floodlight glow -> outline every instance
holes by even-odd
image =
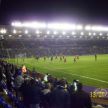
[[[63,35],[67,34],[65,33],[67,32],[62,32]]]
[[[104,34],[101,33],[98,35],[102,36]]]
[[[35,28],[46,28],[47,27],[46,23],[34,22],[23,22],[25,23],[17,22],[12,22],[12,26],[18,27],[22,27]]]
[[[53,34],[56,35],[57,33],[57,31],[54,31]]]
[[[72,35],[75,35],[77,33],[73,32],[72,31]]]
[[[85,30],[88,30],[86,31],[91,30],[91,26],[87,25],[86,27],[85,25]]]
[[[36,34],[39,34],[41,32],[38,30],[36,30]]]
[[[84,35],[84,32],[79,33],[82,35]]]
[[[22,35],[19,35],[19,37],[22,37]]]
[[[83,26],[81,25],[77,25],[76,28],[78,30],[82,30],[83,28]]]
[[[53,29],[66,30],[82,30],[83,29],[82,25],[78,25],[65,23],[48,23],[48,27],[47,25],[48,29]]]
[[[12,35],[9,35],[9,37],[12,37]]]
[[[91,30],[92,29],[94,31],[108,31],[108,27],[100,26],[92,26]]]
[[[1,29],[0,31],[3,35],[4,34],[7,32],[6,29]]]
[[[20,22],[12,22],[12,26],[18,27],[22,27],[22,23]]]
[[[94,37],[96,34],[97,33],[93,33]]]
[[[55,29],[64,30],[68,30],[75,29],[77,27],[73,24],[61,23],[48,23],[48,26],[46,26],[50,29]]]
[[[14,28],[13,33],[16,34],[16,30]]]
[[[50,34],[50,31],[47,31],[47,34]]]
[[[89,31],[89,36],[91,36],[91,33]]]
[[[28,30],[25,30],[25,34],[28,34]]]

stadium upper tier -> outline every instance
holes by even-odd
[[[76,40],[81,39],[90,40],[94,39],[99,40],[108,40],[108,27],[106,26],[96,26],[84,25],[86,26],[80,25],[70,24],[62,23],[64,24],[56,23],[51,23],[49,24],[32,22],[30,23],[23,23],[14,22],[11,26],[1,25],[0,26],[0,39],[6,39],[11,38],[9,39],[24,38],[30,38],[47,39],[45,38],[50,39],[70,39],[74,40],[74,39]]]

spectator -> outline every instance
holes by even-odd
[[[71,93],[71,103],[70,108],[92,108],[91,100],[89,94],[83,91],[82,89],[82,85],[83,84],[79,83],[77,85],[77,91],[73,93]]]
[[[69,107],[70,99],[69,93],[65,87],[65,85],[64,81],[61,81],[59,86],[57,87],[52,91],[51,98],[52,101],[51,102],[52,105],[50,106],[53,108],[68,108]]]

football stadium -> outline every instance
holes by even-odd
[[[104,1],[105,0],[0,0],[0,108],[108,108],[108,11],[108,0]]]
[[[28,90],[19,84],[23,83],[21,78],[15,76],[20,76],[22,75],[25,81],[32,80],[29,82],[31,85],[35,83],[40,83],[41,89],[43,90],[49,89],[49,83],[53,84],[53,88],[54,87],[62,86],[70,92],[74,91],[73,93],[78,91],[78,85],[83,83],[83,90],[87,92],[91,99],[92,103],[92,107],[95,108],[95,105],[107,108],[108,103],[107,98],[108,100],[108,71],[107,73],[108,67],[108,27],[99,25],[95,26],[91,25],[79,25],[67,23],[50,23],[38,22],[12,22],[11,26],[1,25],[0,28],[0,55],[1,61],[0,59],[1,77],[1,88],[11,101],[13,101],[13,107],[24,108],[35,108],[33,107],[27,107],[27,102],[21,103],[19,97],[20,97],[18,89],[16,88],[16,84],[20,88],[24,88],[20,90]],[[59,104],[56,106],[52,101],[57,97],[51,97],[52,102],[47,100],[48,104],[42,102],[42,108],[65,108],[69,106],[68,101],[67,103],[68,98],[66,96],[66,106],[59,106]],[[37,97],[36,93],[33,91],[37,88],[32,88],[28,93],[33,96],[32,91],[36,96],[29,97],[34,100],[38,100],[32,97]],[[10,108],[9,104],[4,105],[5,100],[1,96],[1,102],[6,108]],[[90,101],[89,99],[87,103],[87,108],[91,108]],[[75,103],[74,108],[79,108]],[[27,97],[23,94],[26,101]],[[16,91],[16,95],[12,94]],[[46,93],[44,90],[42,93]],[[39,97],[39,92],[37,96]],[[74,87],[73,89],[70,87]],[[38,108],[40,107],[35,107]],[[83,108],[85,107],[80,107]]]

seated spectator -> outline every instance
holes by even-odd
[[[42,93],[39,86],[37,86],[39,85],[35,83],[37,82],[33,79],[32,78],[28,84],[27,83],[23,84],[21,88],[20,89],[22,93],[23,97],[23,99],[24,103],[27,108],[40,108],[41,99]]]
[[[66,88],[65,90],[65,82],[64,81],[60,81],[59,86],[58,86],[52,91],[51,98],[51,108],[69,108],[70,99],[69,92],[68,92]]]
[[[73,93],[71,93],[71,103],[70,108],[92,108],[91,100],[89,94],[83,91],[82,88],[82,84],[81,83],[77,83],[77,91],[76,91]]]

